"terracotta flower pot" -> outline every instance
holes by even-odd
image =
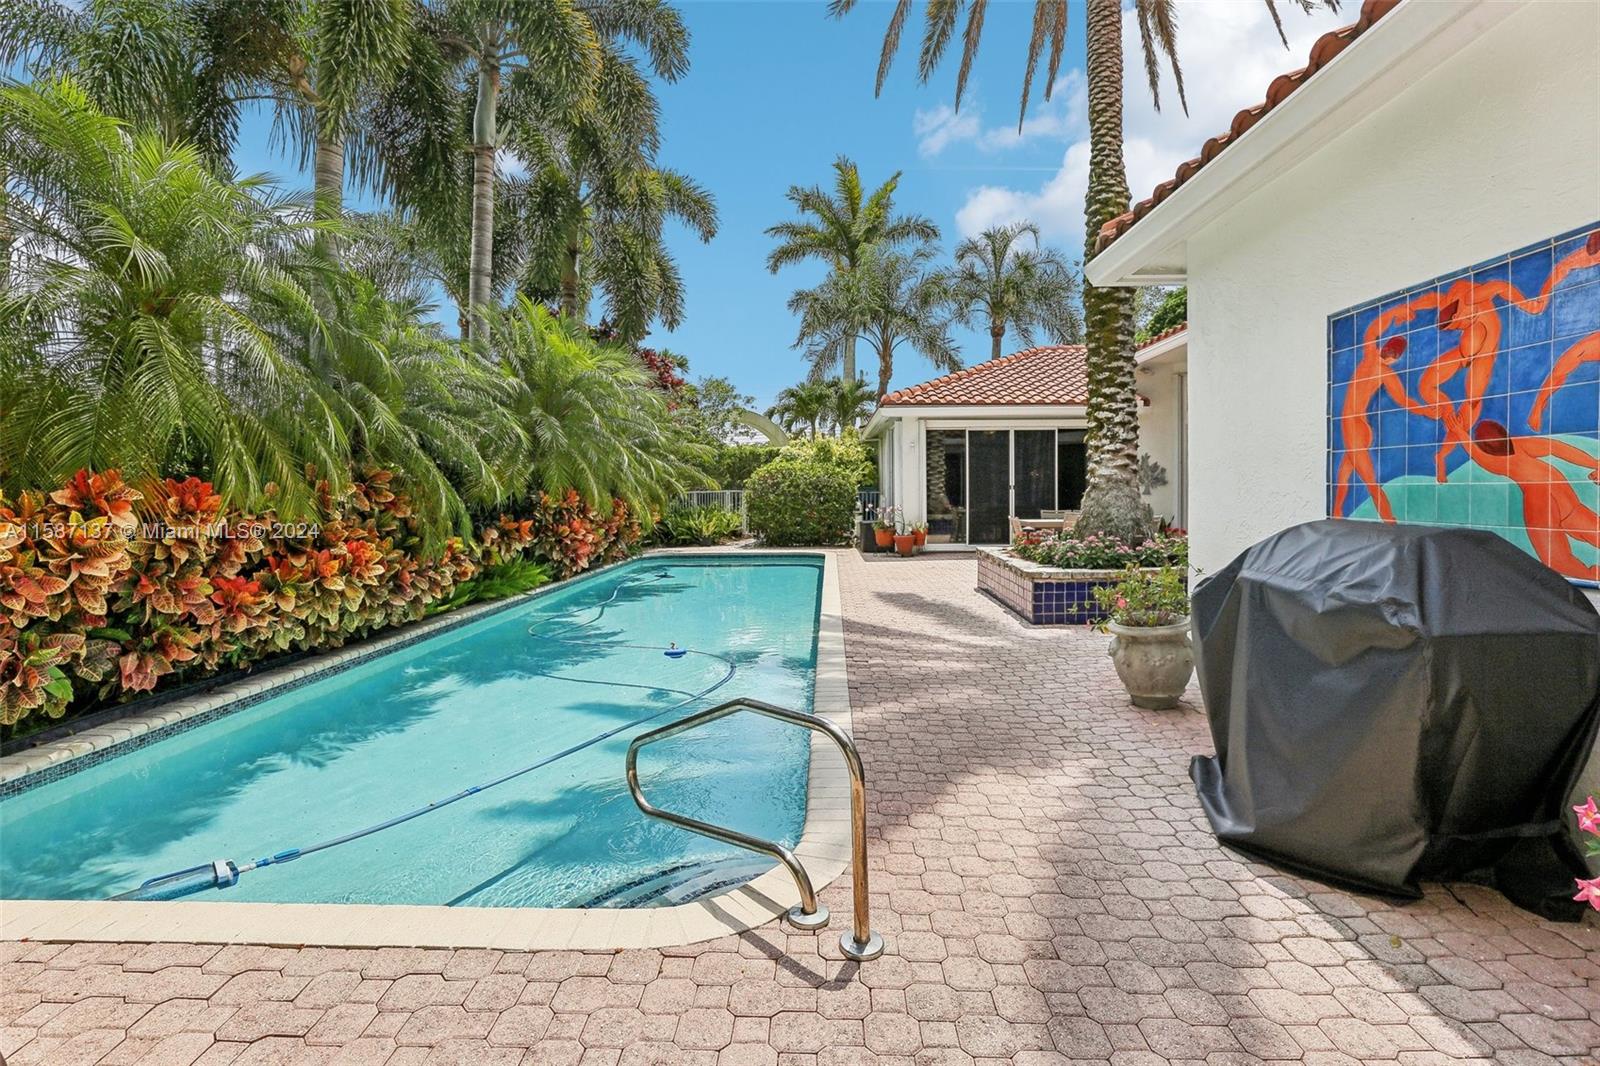
[[[914,530],[913,533],[915,547],[920,548],[926,544],[927,536],[927,531],[924,529],[920,530]]]
[[[913,554],[915,542],[913,535],[909,534],[896,534],[893,539],[895,548],[898,553],[903,556],[910,556]]]
[[[1177,705],[1193,672],[1194,656],[1190,641],[1189,618],[1167,626],[1135,627],[1109,623],[1107,628],[1113,637],[1107,651],[1135,707],[1157,710],[1171,709]]]
[[[881,549],[887,549],[892,546],[894,539],[894,531],[890,528],[875,527],[874,533],[877,547]]]

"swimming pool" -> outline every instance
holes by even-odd
[[[616,734],[536,771],[414,820],[335,848],[250,873],[234,887],[193,897],[209,901],[440,904],[473,907],[618,907],[678,903],[749,878],[772,863],[640,815],[626,792],[622,757],[633,735],[732,696],[750,696],[807,711],[813,706],[822,561],[798,556],[648,557],[557,588],[539,597],[0,801],[0,899],[103,899],[158,874],[222,858],[245,861],[358,829],[497,777],[616,729]],[[794,845],[806,815],[809,738],[805,732],[743,714],[653,747],[641,759],[641,775],[654,800],[668,808]],[[662,654],[670,643],[691,652],[678,659]]]

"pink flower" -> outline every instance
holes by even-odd
[[[1117,609],[1126,609],[1128,606],[1128,600],[1124,597],[1119,597],[1116,602]]]
[[[1576,901],[1586,902],[1595,910],[1600,911],[1600,877],[1591,879],[1576,879],[1576,883],[1579,887],[1579,892],[1572,898]]]
[[[1580,829],[1591,834],[1600,835],[1600,809],[1597,809],[1595,798],[1591,796],[1584,805],[1576,806],[1572,808],[1577,815]]]

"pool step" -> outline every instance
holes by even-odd
[[[583,907],[616,908],[667,906],[688,903],[713,893],[751,880],[773,867],[772,861],[758,856],[735,855],[721,859],[683,864],[657,872],[645,878],[612,888],[583,903]]]

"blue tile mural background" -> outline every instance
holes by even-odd
[[[1328,430],[1327,507],[1330,516],[1490,529],[1575,581],[1600,585],[1600,227],[1598,223],[1430,280],[1330,316],[1328,326]]]

